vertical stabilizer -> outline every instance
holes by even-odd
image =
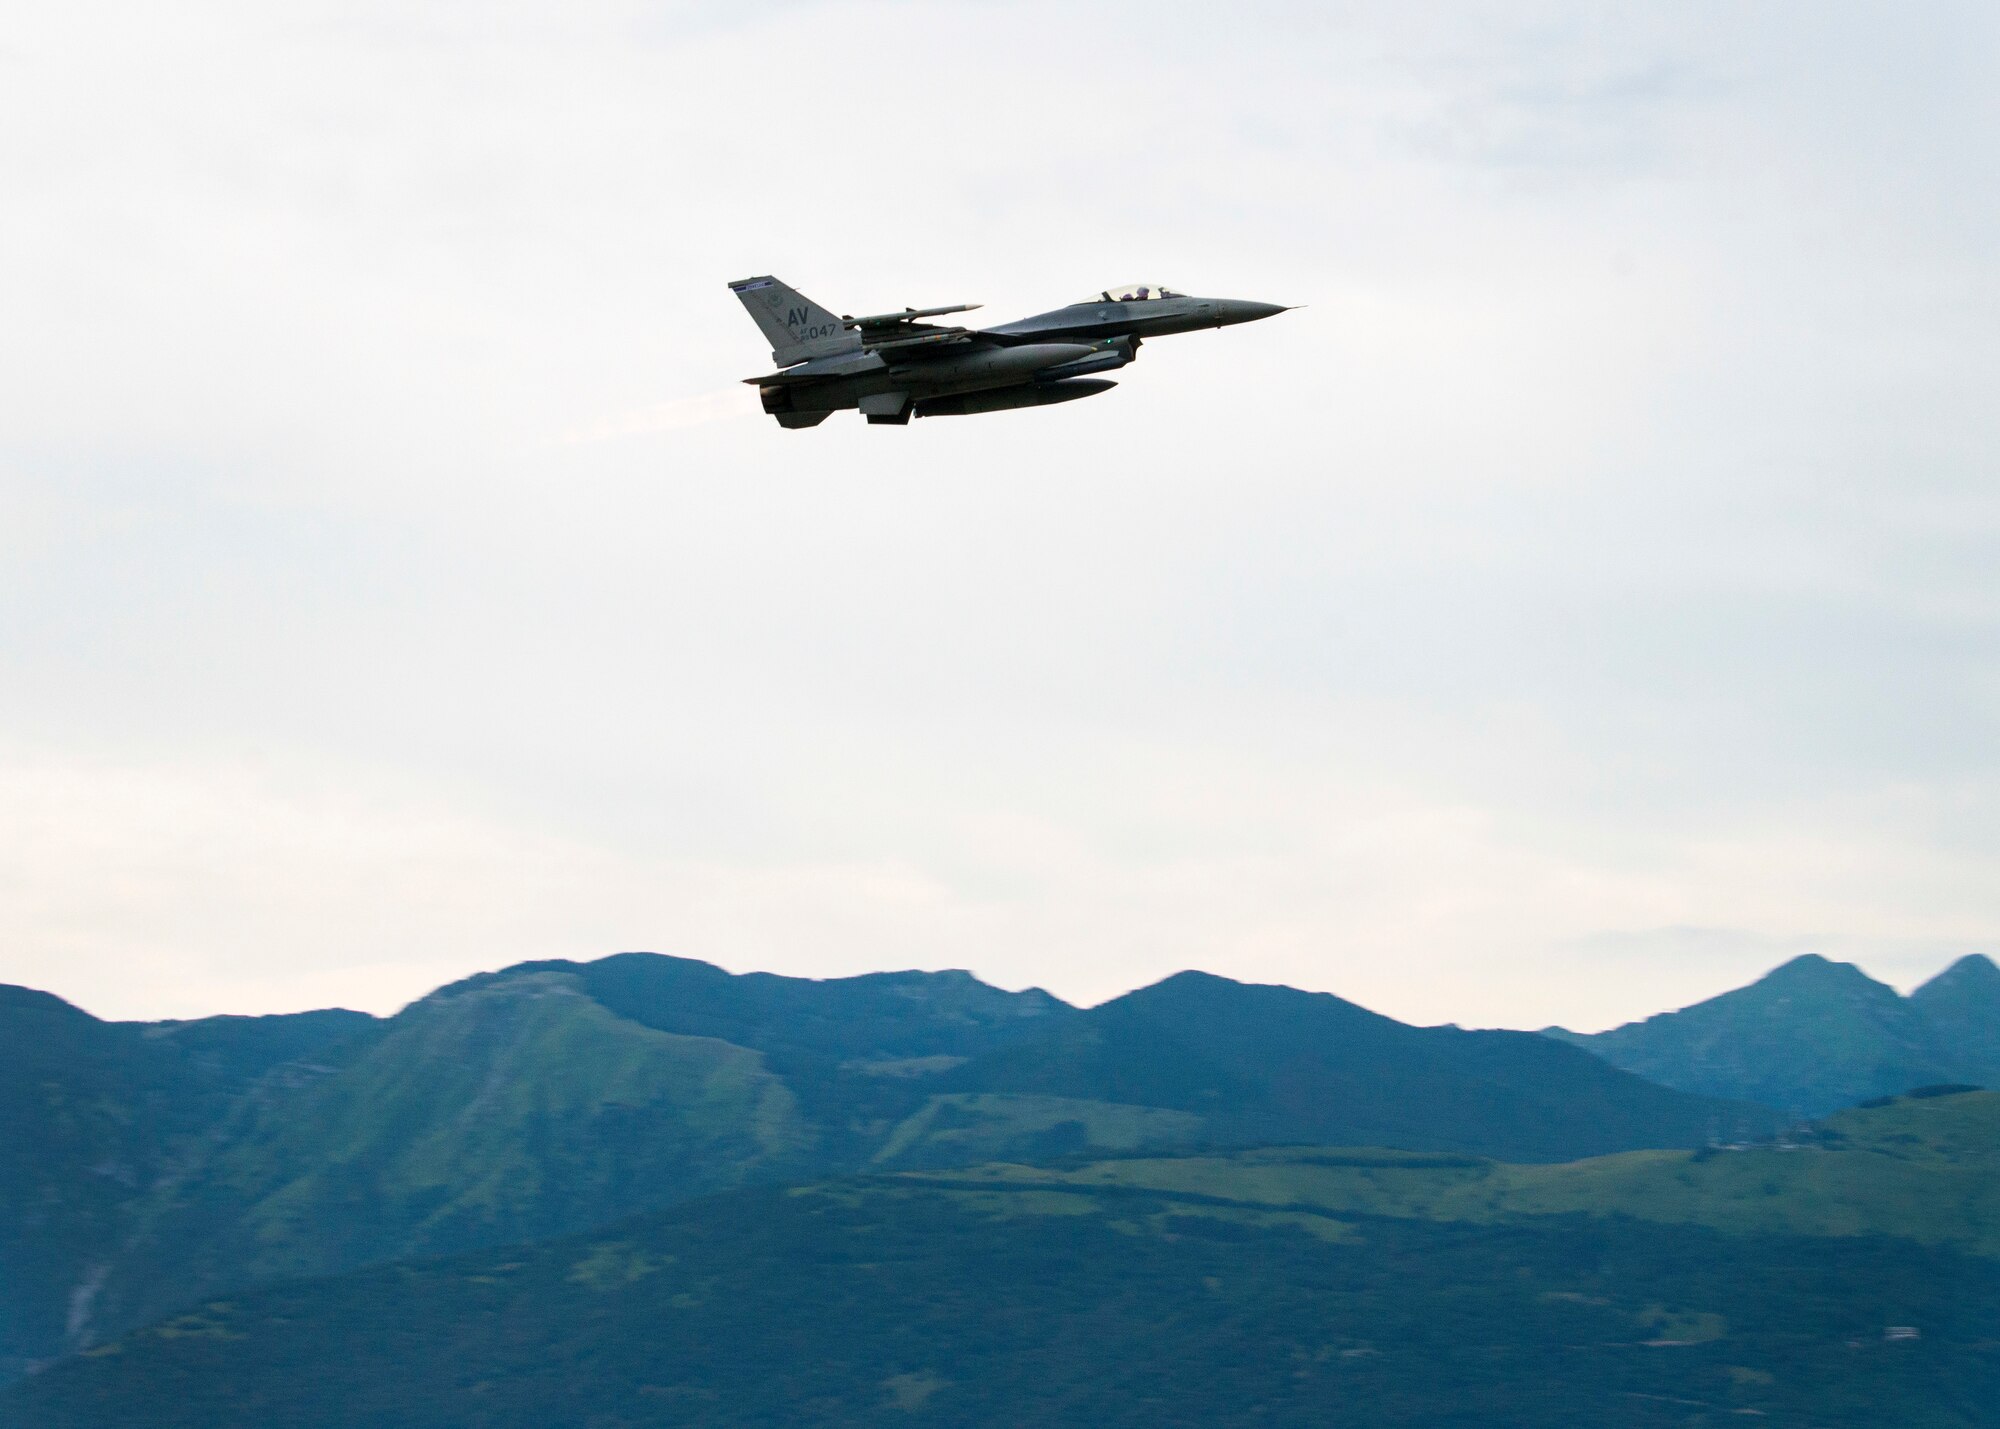
[[[730,286],[772,346],[773,363],[783,368],[812,358],[861,349],[862,343],[858,334],[842,326],[840,318],[769,275],[734,281]]]

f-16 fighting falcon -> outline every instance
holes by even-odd
[[[760,276],[729,284],[771,344],[776,373],[745,380],[758,386],[764,409],[786,428],[813,427],[838,410],[857,409],[873,424],[907,424],[911,417],[973,414],[1059,403],[1104,392],[1117,384],[1098,375],[1132,363],[1144,338],[1259,320],[1286,310],[1283,306],[1246,300],[1195,298],[1158,285],[1134,284],[1108,288],[1085,300],[1011,323],[985,329],[930,324],[920,320],[973,311],[977,303],[863,316],[836,316],[771,276]]]

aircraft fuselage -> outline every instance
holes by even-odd
[[[960,415],[1045,405],[1100,393],[1115,386],[1100,375],[1133,362],[1143,339],[1257,320],[1285,310],[1279,305],[1241,300],[1197,298],[1140,284],[991,328],[936,327],[917,319],[968,310],[962,306],[839,320],[774,279],[759,277],[730,285],[774,344],[773,357],[782,370],[755,379],[765,410],[786,427],[812,427],[837,410],[860,410],[871,423],[904,424],[913,416]]]

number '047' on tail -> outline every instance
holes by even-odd
[[[857,350],[863,345],[859,336],[845,327],[838,316],[769,275],[734,281],[730,286],[772,346],[773,363],[783,368],[816,357]]]

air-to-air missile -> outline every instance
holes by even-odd
[[[976,310],[978,304],[963,304],[863,316],[837,316],[767,275],[729,284],[773,346],[774,373],[746,380],[758,387],[764,410],[786,428],[812,427],[839,410],[857,409],[873,424],[905,424],[913,417],[965,415],[1053,404],[1105,392],[1117,384],[1097,375],[1132,363],[1144,338],[1258,320],[1286,310],[1280,305],[1242,300],[1195,298],[1149,283],[1103,289],[1093,298],[990,329],[934,325],[923,320]]]

